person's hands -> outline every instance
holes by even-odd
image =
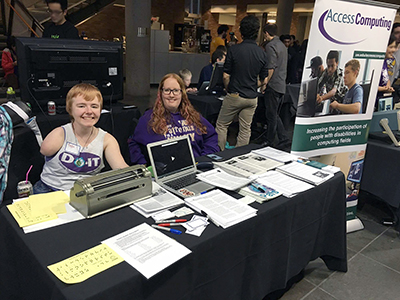
[[[186,91],[188,93],[196,93],[197,92],[197,88],[187,88]]]
[[[384,91],[389,92],[394,92],[394,90],[392,86],[391,88],[389,81],[388,83],[385,87],[384,85]]]
[[[322,96],[318,94],[317,97],[316,102],[317,100],[318,105],[319,104],[323,101]]]
[[[337,101],[333,101],[330,105],[330,108],[333,109],[337,109],[339,104]]]
[[[14,61],[13,64],[13,66],[17,66],[17,61]]]

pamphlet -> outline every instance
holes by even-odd
[[[297,158],[297,156],[291,154],[271,147],[264,147],[266,148],[256,149],[258,150],[253,150],[252,153],[270,158],[280,162],[285,163],[292,161],[295,161]]]
[[[288,175],[299,179],[314,185],[318,185],[328,180],[334,176],[333,173],[325,171],[306,165],[297,162],[293,162],[279,167],[278,166],[277,170]]]
[[[219,168],[216,168],[209,171],[197,174],[197,178],[205,182],[213,185],[219,187],[229,190],[236,190],[240,188],[245,186],[253,180],[239,176],[235,176],[230,174]]]
[[[283,163],[263,156],[252,153],[238,156],[224,162],[214,162],[214,164],[226,170],[245,177],[254,177],[254,175],[259,175],[264,173],[279,166],[283,165]]]
[[[184,204],[184,201],[179,198],[171,193],[164,189],[159,185],[155,181],[152,184],[152,197],[136,202],[133,205],[146,213],[150,213],[158,211],[163,210],[179,205]]]
[[[257,179],[257,182],[282,192],[285,197],[293,197],[299,193],[307,190],[313,188],[313,185],[276,171],[269,171],[262,176]]]
[[[257,202],[262,203],[269,200],[273,199],[283,194],[283,193],[278,191],[273,188],[263,184],[256,181],[255,181],[240,190],[239,193],[240,194],[244,196],[248,195],[249,196],[254,197]]]

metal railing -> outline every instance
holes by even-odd
[[[4,0],[6,4],[10,7],[9,21],[7,33],[8,36],[12,35],[12,27],[14,15],[14,12],[20,19],[28,28],[31,32],[31,36],[35,35],[33,36],[39,37],[39,36],[36,32],[36,28],[38,28],[42,33],[44,29],[44,28],[42,24],[32,15],[21,1],[17,0],[11,0],[11,2],[8,0]],[[28,24],[28,23],[22,15],[16,10],[15,5],[16,4],[17,4],[23,13],[27,15],[32,21],[32,26]]]

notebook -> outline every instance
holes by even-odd
[[[183,136],[177,138],[160,141],[148,144],[147,148],[155,179],[158,184],[166,189],[179,196],[185,198],[201,194],[215,187],[207,183],[203,182],[196,178],[197,169],[193,154],[189,136]]]

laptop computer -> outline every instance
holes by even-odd
[[[209,94],[208,90],[210,82],[208,81],[204,81],[201,86],[197,93],[197,95],[205,95]]]
[[[166,189],[179,196],[185,198],[201,194],[215,187],[207,183],[203,182],[196,178],[197,169],[190,142],[189,136],[183,136],[177,138],[160,141],[148,144],[147,148],[155,179],[158,184]]]

